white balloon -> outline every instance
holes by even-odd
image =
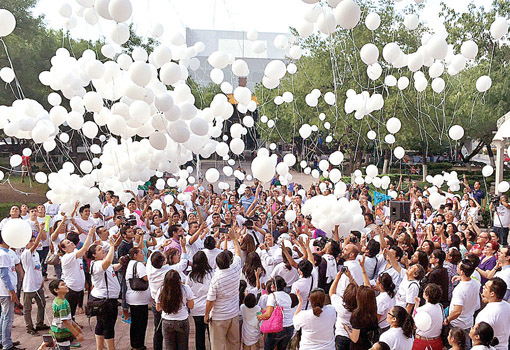
[[[12,13],[9,11],[5,9],[0,9],[0,37],[4,37],[12,33],[16,26],[16,20]]]
[[[489,76],[485,75],[483,75],[477,79],[476,86],[477,90],[480,92],[484,92],[488,90],[492,85],[492,80]]]
[[[390,134],[387,134],[385,137],[385,142],[389,144],[393,144],[395,142],[395,138],[394,135]]]
[[[365,64],[370,65],[376,63],[379,57],[379,49],[373,44],[372,43],[368,43],[363,46],[360,51],[360,55],[361,59]]]
[[[509,25],[506,19],[501,17],[497,17],[491,25],[490,30],[491,35],[495,40],[499,40],[500,39],[508,33]],[[0,36],[2,36],[1,33]]]
[[[206,180],[210,183],[214,183],[218,181],[220,176],[220,174],[218,170],[214,168],[209,168],[206,172],[205,176]]]
[[[16,167],[20,165],[21,165],[22,161],[22,157],[20,156],[21,155],[15,154],[11,156],[10,160],[10,164],[12,168]]]
[[[240,155],[244,150],[245,146],[244,141],[240,138],[235,138],[231,140],[230,144],[230,148],[233,154]]]
[[[376,13],[372,13],[368,14],[365,20],[365,24],[368,29],[372,31],[377,30],[375,29],[379,28],[381,21],[380,16]]]
[[[270,157],[266,156],[261,156],[260,154],[252,161],[251,168],[254,177],[258,179],[262,182],[268,182],[274,177],[275,171],[275,165]]]
[[[374,140],[377,136],[376,132],[372,130],[371,130],[367,132],[367,138],[371,140]]]
[[[244,77],[248,76],[250,71],[249,70],[248,65],[245,60],[239,59],[238,58],[232,65],[232,71],[234,74],[235,75],[240,77]]]
[[[448,45],[445,38],[441,35],[439,34],[435,34],[428,40],[427,45],[427,50],[432,58],[437,59],[443,59],[446,57],[448,50]]]
[[[464,129],[459,125],[453,125],[449,130],[449,135],[452,140],[457,140],[461,139],[464,135]]]
[[[474,41],[470,40],[463,42],[461,46],[461,54],[467,59],[475,59],[478,53],[478,46]]]
[[[419,24],[419,19],[417,15],[413,14],[409,14],[404,17],[404,26],[409,30],[416,30]]]
[[[507,181],[503,181],[498,184],[498,191],[499,193],[503,193],[507,192],[510,188],[510,184]]]
[[[91,121],[88,121],[83,124],[82,129],[83,134],[88,138],[93,139],[97,136],[99,129],[96,123],[95,123]]]
[[[378,170],[377,166],[371,164],[367,166],[366,171],[367,176],[374,178],[378,176]]]
[[[132,6],[130,0],[109,0],[108,11],[110,15],[116,22],[121,23],[127,21],[131,17],[132,11]]]
[[[445,86],[445,82],[442,78],[438,77],[439,78],[436,78],[432,81],[431,86],[434,92],[439,93],[440,93],[444,90]]]
[[[429,71],[429,76],[432,78],[436,78],[442,75],[444,71],[444,66],[440,61],[436,61],[430,66]]]
[[[406,89],[409,85],[409,79],[407,77],[403,76],[398,79],[397,85],[400,90],[402,90]]]
[[[395,117],[393,117],[389,119],[388,120],[386,123],[386,127],[388,131],[389,132],[393,134],[397,133],[401,128],[401,123],[399,119]]]
[[[493,167],[490,165],[485,165],[482,169],[482,173],[484,177],[488,177],[492,175],[494,171]]]
[[[291,223],[295,221],[297,216],[296,212],[293,210],[289,210],[285,212],[285,220],[289,223]]]
[[[417,329],[421,331],[421,332],[425,332],[429,330],[431,328],[432,324],[432,319],[428,312],[422,311],[421,312],[417,312],[415,316],[414,317],[414,321]]]
[[[296,158],[293,154],[289,153],[284,156],[283,161],[290,167],[291,167],[295,164],[297,159]]]
[[[391,43],[386,44],[383,49],[383,56],[386,61],[391,64],[392,64],[398,60],[402,52],[399,46],[395,42],[391,42]]]
[[[15,78],[15,74],[13,70],[9,67],[5,67],[1,69],[0,70],[0,79],[7,83],[11,83]]]
[[[79,168],[80,166],[81,171],[86,174],[90,173],[93,169],[93,166],[91,162],[87,160],[85,160],[81,162]]]
[[[401,159],[403,158],[405,154],[405,149],[399,146],[395,148],[393,152],[395,156],[397,159]]]
[[[35,180],[39,183],[46,183],[48,179],[47,180],[47,175],[43,172],[37,172],[35,175]]]
[[[286,72],[286,66],[284,62],[280,60],[271,60],[267,65],[264,71],[265,76],[266,76],[273,79],[279,79],[283,78]]]
[[[29,242],[32,236],[32,230],[30,225],[27,220],[17,219],[13,219],[8,221],[3,225],[2,230],[2,238],[5,243],[11,248],[18,249],[24,248]]]
[[[338,4],[334,10],[334,14],[336,21],[338,25],[345,29],[352,29],[359,23],[361,15],[361,10],[358,4],[351,0],[343,0]]]

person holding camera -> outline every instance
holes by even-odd
[[[493,227],[493,231],[499,236],[499,241],[504,247],[508,247],[508,238],[510,222],[510,205],[506,196],[505,195],[501,195],[498,200],[492,200],[489,207],[492,212],[494,209]]]

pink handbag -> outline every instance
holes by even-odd
[[[260,328],[262,333],[277,333],[283,331],[283,310],[281,306],[278,306],[274,292],[273,294],[275,301],[275,306],[271,315],[269,319],[263,321]]]

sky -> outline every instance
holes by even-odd
[[[300,20],[307,9],[311,6],[300,0],[132,0],[133,8],[132,20],[136,25],[137,33],[142,36],[149,36],[151,28],[154,23],[162,23],[166,32],[161,39],[163,43],[170,38],[172,33],[178,32],[184,35],[186,26],[193,29],[209,29],[247,31],[251,29],[255,29],[260,32],[288,32],[289,26],[295,26]],[[62,28],[65,20],[59,13],[60,6],[67,2],[73,7],[73,16],[80,16],[77,12],[79,7],[75,0],[40,0],[34,11],[35,15],[43,14],[49,26],[56,29]],[[78,18],[78,25],[70,32],[73,37],[93,40],[97,39],[102,35],[107,37],[112,25],[106,21],[100,21],[99,25],[93,26],[87,24],[83,18]],[[418,14],[421,20],[427,22],[430,27],[436,29],[442,27],[442,21],[438,16],[441,0],[425,0],[425,8]],[[469,3],[473,2],[477,5],[489,6],[492,0],[443,0],[457,11],[462,12],[466,10]],[[404,0],[395,4],[398,9],[402,9],[409,5],[414,3],[414,0]]]

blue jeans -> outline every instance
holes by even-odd
[[[43,250],[38,250],[37,252],[39,256],[41,264],[43,277],[44,276],[47,276],[47,264],[45,261],[47,256],[49,252],[49,246],[46,246],[41,249]]]
[[[493,232],[494,232],[498,235],[499,239],[499,243],[506,247],[507,245],[508,247],[508,242],[509,228],[507,227],[502,227],[494,226],[493,228]]]
[[[10,296],[0,296],[1,315],[0,318],[0,338],[3,349],[8,349],[13,346],[11,336],[12,327],[14,318],[14,302],[12,302]]]
[[[269,333],[267,334],[264,346],[264,350],[271,350],[275,349],[275,347],[279,350],[285,350],[292,337],[294,329],[293,325],[288,327],[284,327],[282,331],[277,333]]]
[[[117,273],[118,280],[119,278],[119,283],[121,287],[122,307],[123,310],[127,310],[129,309],[129,305],[128,305],[126,300],[127,286],[125,278],[125,272],[119,271]]]

